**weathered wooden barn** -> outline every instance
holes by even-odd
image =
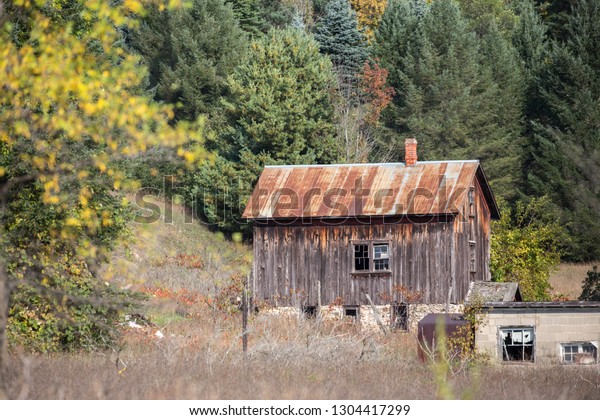
[[[466,298],[470,281],[490,281],[490,220],[499,218],[498,206],[478,160],[417,162],[416,140],[406,139],[406,163],[279,166],[265,167],[243,214],[243,218],[254,221],[254,242],[253,293],[255,299],[267,301],[276,306],[287,306],[299,303],[307,308],[334,303],[352,306],[369,304],[367,294],[376,306],[408,300],[417,296],[422,303],[462,302]]]

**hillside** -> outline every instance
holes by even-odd
[[[173,204],[172,223],[165,223],[165,202],[159,198],[147,199],[146,200],[158,205],[161,210],[160,220],[152,224],[129,223],[131,234],[126,245],[114,252],[104,275],[120,287],[149,293],[150,298],[143,309],[159,327],[176,319],[182,320],[215,297],[229,293],[234,300],[250,270],[251,260],[251,249],[247,244],[235,243],[225,238],[223,234],[213,231],[191,216],[190,211],[180,204]]]

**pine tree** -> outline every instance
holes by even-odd
[[[509,36],[517,21],[515,14],[508,6],[506,0],[457,0],[460,6],[463,16],[470,20],[471,28],[480,36],[484,35],[488,30],[491,24],[504,35]]]
[[[150,69],[150,84],[155,90],[155,99],[169,103],[181,105],[176,109],[177,119],[194,120],[201,114],[218,115],[221,98],[227,95],[226,78],[233,70],[243,56],[246,44],[245,35],[239,27],[230,7],[225,5],[223,0],[195,0],[189,8],[161,12],[155,9],[150,12],[139,31],[133,36],[132,45],[141,52]]]
[[[507,194],[516,180],[520,133],[518,100],[510,97],[511,93],[519,93],[519,86],[509,86],[519,78],[515,52],[502,38],[497,30],[491,30],[482,40],[472,31],[470,22],[463,17],[456,2],[449,0],[439,0],[428,5],[423,1],[390,1],[376,36],[375,50],[382,63],[390,72],[389,82],[396,91],[394,105],[384,114],[387,127],[379,153],[395,160],[402,159],[402,140],[408,136],[419,136],[419,156],[425,160],[464,159],[482,159],[495,190],[501,195]],[[503,89],[511,91],[504,94]]]
[[[542,111],[535,121],[531,147],[525,174],[529,193],[537,195],[549,194],[560,209],[563,221],[569,225],[572,239],[568,257],[574,260],[585,260],[596,259],[600,252],[600,143],[600,57],[596,51],[600,41],[600,4],[596,1],[580,0],[573,10],[566,27],[567,40],[554,46],[547,63],[540,75],[542,102]]]
[[[271,164],[307,164],[336,162],[340,157],[341,151],[335,139],[334,108],[332,94],[336,81],[330,60],[319,53],[318,45],[311,36],[297,29],[271,30],[266,36],[253,41],[248,56],[229,79],[229,87],[234,95],[227,101],[226,108],[229,124],[214,142],[214,151],[219,155],[214,164],[204,164],[191,176],[189,192],[196,201],[200,203],[201,217],[228,233],[242,230],[247,233],[239,217],[264,165]]]
[[[315,40],[319,43],[321,52],[328,55],[336,68],[338,74],[348,75],[352,76],[359,72],[368,57],[368,49],[365,36],[358,28],[356,14],[351,7],[348,0],[332,0],[325,6],[324,15],[321,21],[314,31]]]
[[[524,78],[525,92],[524,118],[527,124],[527,133],[531,132],[529,121],[535,118],[542,109],[541,97],[539,91],[538,80],[543,67],[549,52],[547,36],[547,28],[534,6],[531,0],[520,0],[513,5],[518,18],[517,23],[512,34],[512,43],[518,53],[520,59],[522,72]]]
[[[266,26],[266,23],[260,14],[259,7],[260,0],[226,0],[231,6],[234,12],[234,14],[239,23],[239,26],[245,31],[252,36],[260,35]]]
[[[293,16],[293,8],[284,2],[268,0],[226,0],[231,6],[238,21],[241,28],[252,37],[261,36],[272,28],[282,28],[291,24]]]
[[[501,195],[508,200],[515,200],[518,194],[517,187],[519,183],[524,151],[525,140],[524,136],[525,124],[522,117],[525,101],[526,84],[518,53],[510,41],[508,41],[498,27],[492,22],[480,40],[480,62],[483,76],[487,78],[493,93],[493,97],[486,105],[493,118],[494,124],[485,138],[480,138],[473,154],[484,161],[486,172],[493,176],[493,186],[497,194]]]
[[[331,162],[338,157],[333,136],[333,108],[330,90],[336,85],[329,60],[319,54],[318,46],[312,37],[294,29],[270,31],[267,36],[253,43],[248,59],[238,66],[228,82],[235,99],[229,102],[227,110],[236,133],[242,136],[236,143],[236,147],[246,148],[255,154],[266,153],[277,159],[291,163]]]
[[[419,24],[419,17],[415,5],[411,6],[408,2],[400,0],[390,0],[375,36],[374,55],[379,58],[381,65],[389,70],[388,82],[398,91],[404,88],[403,70],[410,50],[410,54],[416,54],[423,37],[418,32],[423,29]],[[401,107],[405,104],[404,95],[396,95],[394,103]]]
[[[523,69],[532,76],[537,73],[537,69],[543,64],[544,58],[548,54],[547,28],[533,4],[531,0],[518,0],[513,6],[518,19],[512,34],[512,42],[518,52],[523,64]]]

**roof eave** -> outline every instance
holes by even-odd
[[[481,164],[479,164],[477,169],[476,176],[481,186],[483,194],[490,210],[490,215],[491,219],[495,220],[499,220],[501,216],[500,211],[498,206],[494,195]]]

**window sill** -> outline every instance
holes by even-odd
[[[501,361],[502,365],[515,365],[534,364],[535,362],[535,360],[524,360],[520,361],[516,360],[510,361],[503,360]]]
[[[379,271],[354,271],[350,273],[351,275],[358,276],[380,275],[390,275],[392,274],[391,270],[381,270]]]

